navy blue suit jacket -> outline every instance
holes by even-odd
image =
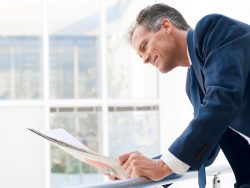
[[[214,150],[218,146],[218,142],[223,134],[230,126],[234,129],[250,137],[250,45],[250,26],[246,24],[219,14],[214,14],[203,17],[198,23],[195,29],[188,32],[188,48],[192,64],[188,71],[186,86],[187,94],[194,108],[194,117],[188,126],[184,131],[174,142],[169,149],[172,154],[195,169],[199,169],[209,158],[211,163],[218,152]],[[205,94],[203,92],[198,82],[193,69],[194,64],[199,66],[203,77]],[[213,152],[214,156],[211,155]]]

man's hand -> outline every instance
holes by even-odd
[[[155,181],[162,179],[167,176],[171,174],[173,171],[160,159],[156,160],[148,158],[138,152],[130,152],[132,153],[127,153],[122,155],[118,157],[120,164],[125,171],[128,176],[132,178],[136,177],[140,177],[143,176]]]
[[[106,174],[104,173],[103,175],[107,176],[109,179],[110,180],[120,180],[120,179],[110,174]]]

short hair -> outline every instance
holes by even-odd
[[[149,30],[153,31],[155,32],[159,30],[162,22],[162,20],[167,18],[175,27],[181,30],[188,30],[190,27],[187,23],[186,21],[179,11],[165,4],[161,3],[157,4],[156,4],[149,6],[148,6],[141,10],[137,16],[136,21],[130,28],[129,32],[129,36],[130,42],[133,34],[135,30],[138,25],[142,25]]]

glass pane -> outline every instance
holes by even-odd
[[[41,46],[42,42],[41,38],[42,32],[42,0],[35,1],[27,0],[17,1],[2,1],[0,9],[1,14],[0,23],[0,99],[37,99],[42,98],[42,50]]]
[[[63,128],[92,150],[101,153],[101,144],[100,137],[101,139],[100,131],[101,111],[79,111],[79,109],[65,109],[59,109],[51,111],[51,129],[56,128]],[[52,146],[51,149],[51,184],[52,188],[58,188],[94,182],[99,182],[103,181],[102,176],[98,174],[97,170],[76,159],[70,155],[60,149],[56,147]]]
[[[55,99],[62,98],[66,99],[73,98],[98,98],[100,95],[100,51],[100,13],[99,0],[88,1],[76,0],[72,2],[65,0],[50,0],[48,3],[49,15],[50,53],[50,98]]]
[[[121,154],[128,152],[134,151],[138,151],[148,156],[148,157],[152,157],[158,155],[160,151],[159,125],[158,114],[158,110],[150,110],[146,111],[115,111],[109,113],[109,142],[110,156],[116,157]]]
[[[134,20],[137,13],[137,9],[143,5],[140,5],[146,3],[142,1],[116,1],[110,0],[107,2],[113,2],[113,4],[107,8],[107,52],[108,74],[108,97],[111,98],[128,99],[126,98],[151,99],[157,97],[157,73],[155,68],[151,66],[144,65],[130,45],[128,41],[128,29],[130,25]],[[130,16],[134,14],[134,17]]]

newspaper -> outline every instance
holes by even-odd
[[[29,130],[51,142],[52,144],[56,146],[75,157],[76,158],[96,168],[103,173],[112,175],[120,179],[126,179],[128,178],[125,173],[125,172],[120,165],[118,160],[117,159],[101,155],[91,150],[80,142],[65,130],[60,128],[46,131],[39,131],[32,128],[28,128]]]

